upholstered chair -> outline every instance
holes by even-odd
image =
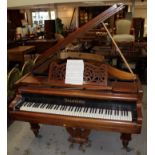
[[[131,46],[130,50],[135,50],[133,49],[135,40],[134,31],[132,28],[132,21],[127,19],[118,19],[115,24],[116,26],[113,37],[114,41],[120,46]]]

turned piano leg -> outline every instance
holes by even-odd
[[[36,137],[40,136],[39,135],[39,131],[40,127],[39,124],[35,123],[30,123],[31,129]]]
[[[123,147],[128,150],[129,149],[128,146],[129,142],[131,139],[131,134],[121,133],[120,139],[122,140]]]
[[[70,136],[68,140],[72,143],[84,144],[88,142],[88,137],[90,133],[91,130],[80,128],[78,128],[66,127],[66,129]]]

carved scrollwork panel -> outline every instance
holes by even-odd
[[[49,80],[53,80],[60,81],[58,80],[63,81],[65,79],[66,65],[66,63],[60,64],[59,64],[55,62],[53,63],[51,63],[49,71]]]
[[[96,84],[105,85],[107,84],[107,68],[105,64],[99,65],[101,66],[96,66],[90,63],[85,62],[84,71],[84,80],[86,83],[90,83],[94,84],[92,83]]]
[[[99,65],[99,66],[86,62],[84,64],[84,84],[101,85],[107,85],[107,66],[104,64]],[[64,83],[65,78],[66,66],[66,62],[61,64],[55,63],[57,62],[52,62],[50,66],[49,73],[49,81],[63,81]]]

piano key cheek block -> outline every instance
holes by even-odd
[[[55,59],[55,54],[62,49],[69,43],[78,37],[78,36],[83,34],[113,15],[124,7],[123,4],[117,5],[116,4],[94,18],[59,42],[53,47],[42,54],[32,71],[16,82],[17,90],[16,98],[10,103],[9,110],[12,119],[16,120],[29,122],[32,130],[36,136],[38,136],[40,127],[39,124],[47,124],[61,126],[65,127],[67,132],[69,133],[69,142],[83,144],[88,142],[89,135],[91,130],[98,130],[116,132],[120,133],[123,146],[127,149],[132,134],[138,134],[141,132],[142,122],[142,104],[143,90],[139,78],[132,74],[118,69],[111,66],[105,62],[100,62],[85,60],[83,58],[84,64],[83,83],[82,85],[66,84],[65,82],[66,60]]]

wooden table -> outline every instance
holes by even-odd
[[[47,50],[53,46],[57,43],[57,40],[53,39],[54,40],[50,39],[52,40],[40,39],[41,40],[37,39],[38,40],[34,39],[36,40],[28,40],[23,43],[26,45],[31,45],[29,46],[34,45],[36,48],[36,53],[40,54]]]
[[[11,61],[16,61],[22,63],[20,64],[24,64],[24,55],[29,53],[35,50],[35,46],[17,46],[17,47],[9,49],[8,50],[8,60]]]

